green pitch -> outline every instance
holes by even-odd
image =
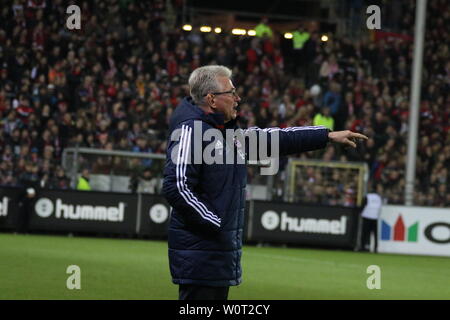
[[[15,235],[2,233],[0,237],[0,299],[177,299],[177,287],[171,283],[167,254],[167,242],[157,241],[30,235]],[[229,299],[432,299],[450,299],[450,258],[434,257],[376,254],[341,251],[275,248],[246,246],[243,251],[243,264],[244,280],[241,285],[230,289]],[[66,286],[67,279],[72,275],[66,273],[68,265],[78,265],[81,270],[81,290],[69,290]],[[369,265],[379,265],[381,272],[381,289],[368,289],[366,283],[371,274],[366,273]]]

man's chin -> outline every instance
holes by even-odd
[[[226,123],[232,120],[235,120],[237,118],[238,114],[238,113],[235,109],[229,116],[227,120],[226,118],[224,122]]]

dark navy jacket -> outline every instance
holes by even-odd
[[[172,207],[168,235],[169,261],[172,278],[175,284],[193,284],[211,286],[230,286],[240,284],[242,272],[240,263],[244,220],[246,175],[246,164],[236,159],[246,155],[248,150],[239,143],[226,144],[225,129],[238,129],[234,120],[224,124],[223,115],[215,113],[207,114],[193,103],[192,99],[189,97],[184,99],[175,110],[170,120],[166,163],[164,173],[163,193]],[[279,134],[280,155],[294,154],[326,147],[328,140],[328,130],[324,127],[294,127],[285,129],[274,128],[263,130],[269,133],[276,130]],[[219,158],[223,157],[223,164],[203,161],[201,155],[205,153]],[[209,129],[213,129],[217,139],[207,140],[201,136]],[[226,161],[224,156],[234,150],[234,164]],[[258,128],[252,128],[245,131],[264,131]],[[193,153],[197,153],[197,162]]]

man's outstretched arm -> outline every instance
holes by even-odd
[[[244,130],[244,135],[250,137],[249,142],[256,141],[251,139],[251,134],[256,138],[258,150],[264,143],[270,157],[277,156],[272,151],[277,150],[279,156],[282,156],[325,148],[328,142],[340,143],[356,148],[355,139],[368,139],[364,135],[347,130],[343,131],[330,132],[325,126],[304,126],[304,127],[272,128],[262,129],[255,127]],[[272,144],[278,144],[277,148]]]

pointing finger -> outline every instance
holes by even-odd
[[[350,146],[354,148],[356,148],[356,144],[352,141],[348,139],[345,139],[345,143]]]
[[[362,134],[358,133],[351,132],[351,137],[356,138],[358,138],[368,140],[368,137]]]

